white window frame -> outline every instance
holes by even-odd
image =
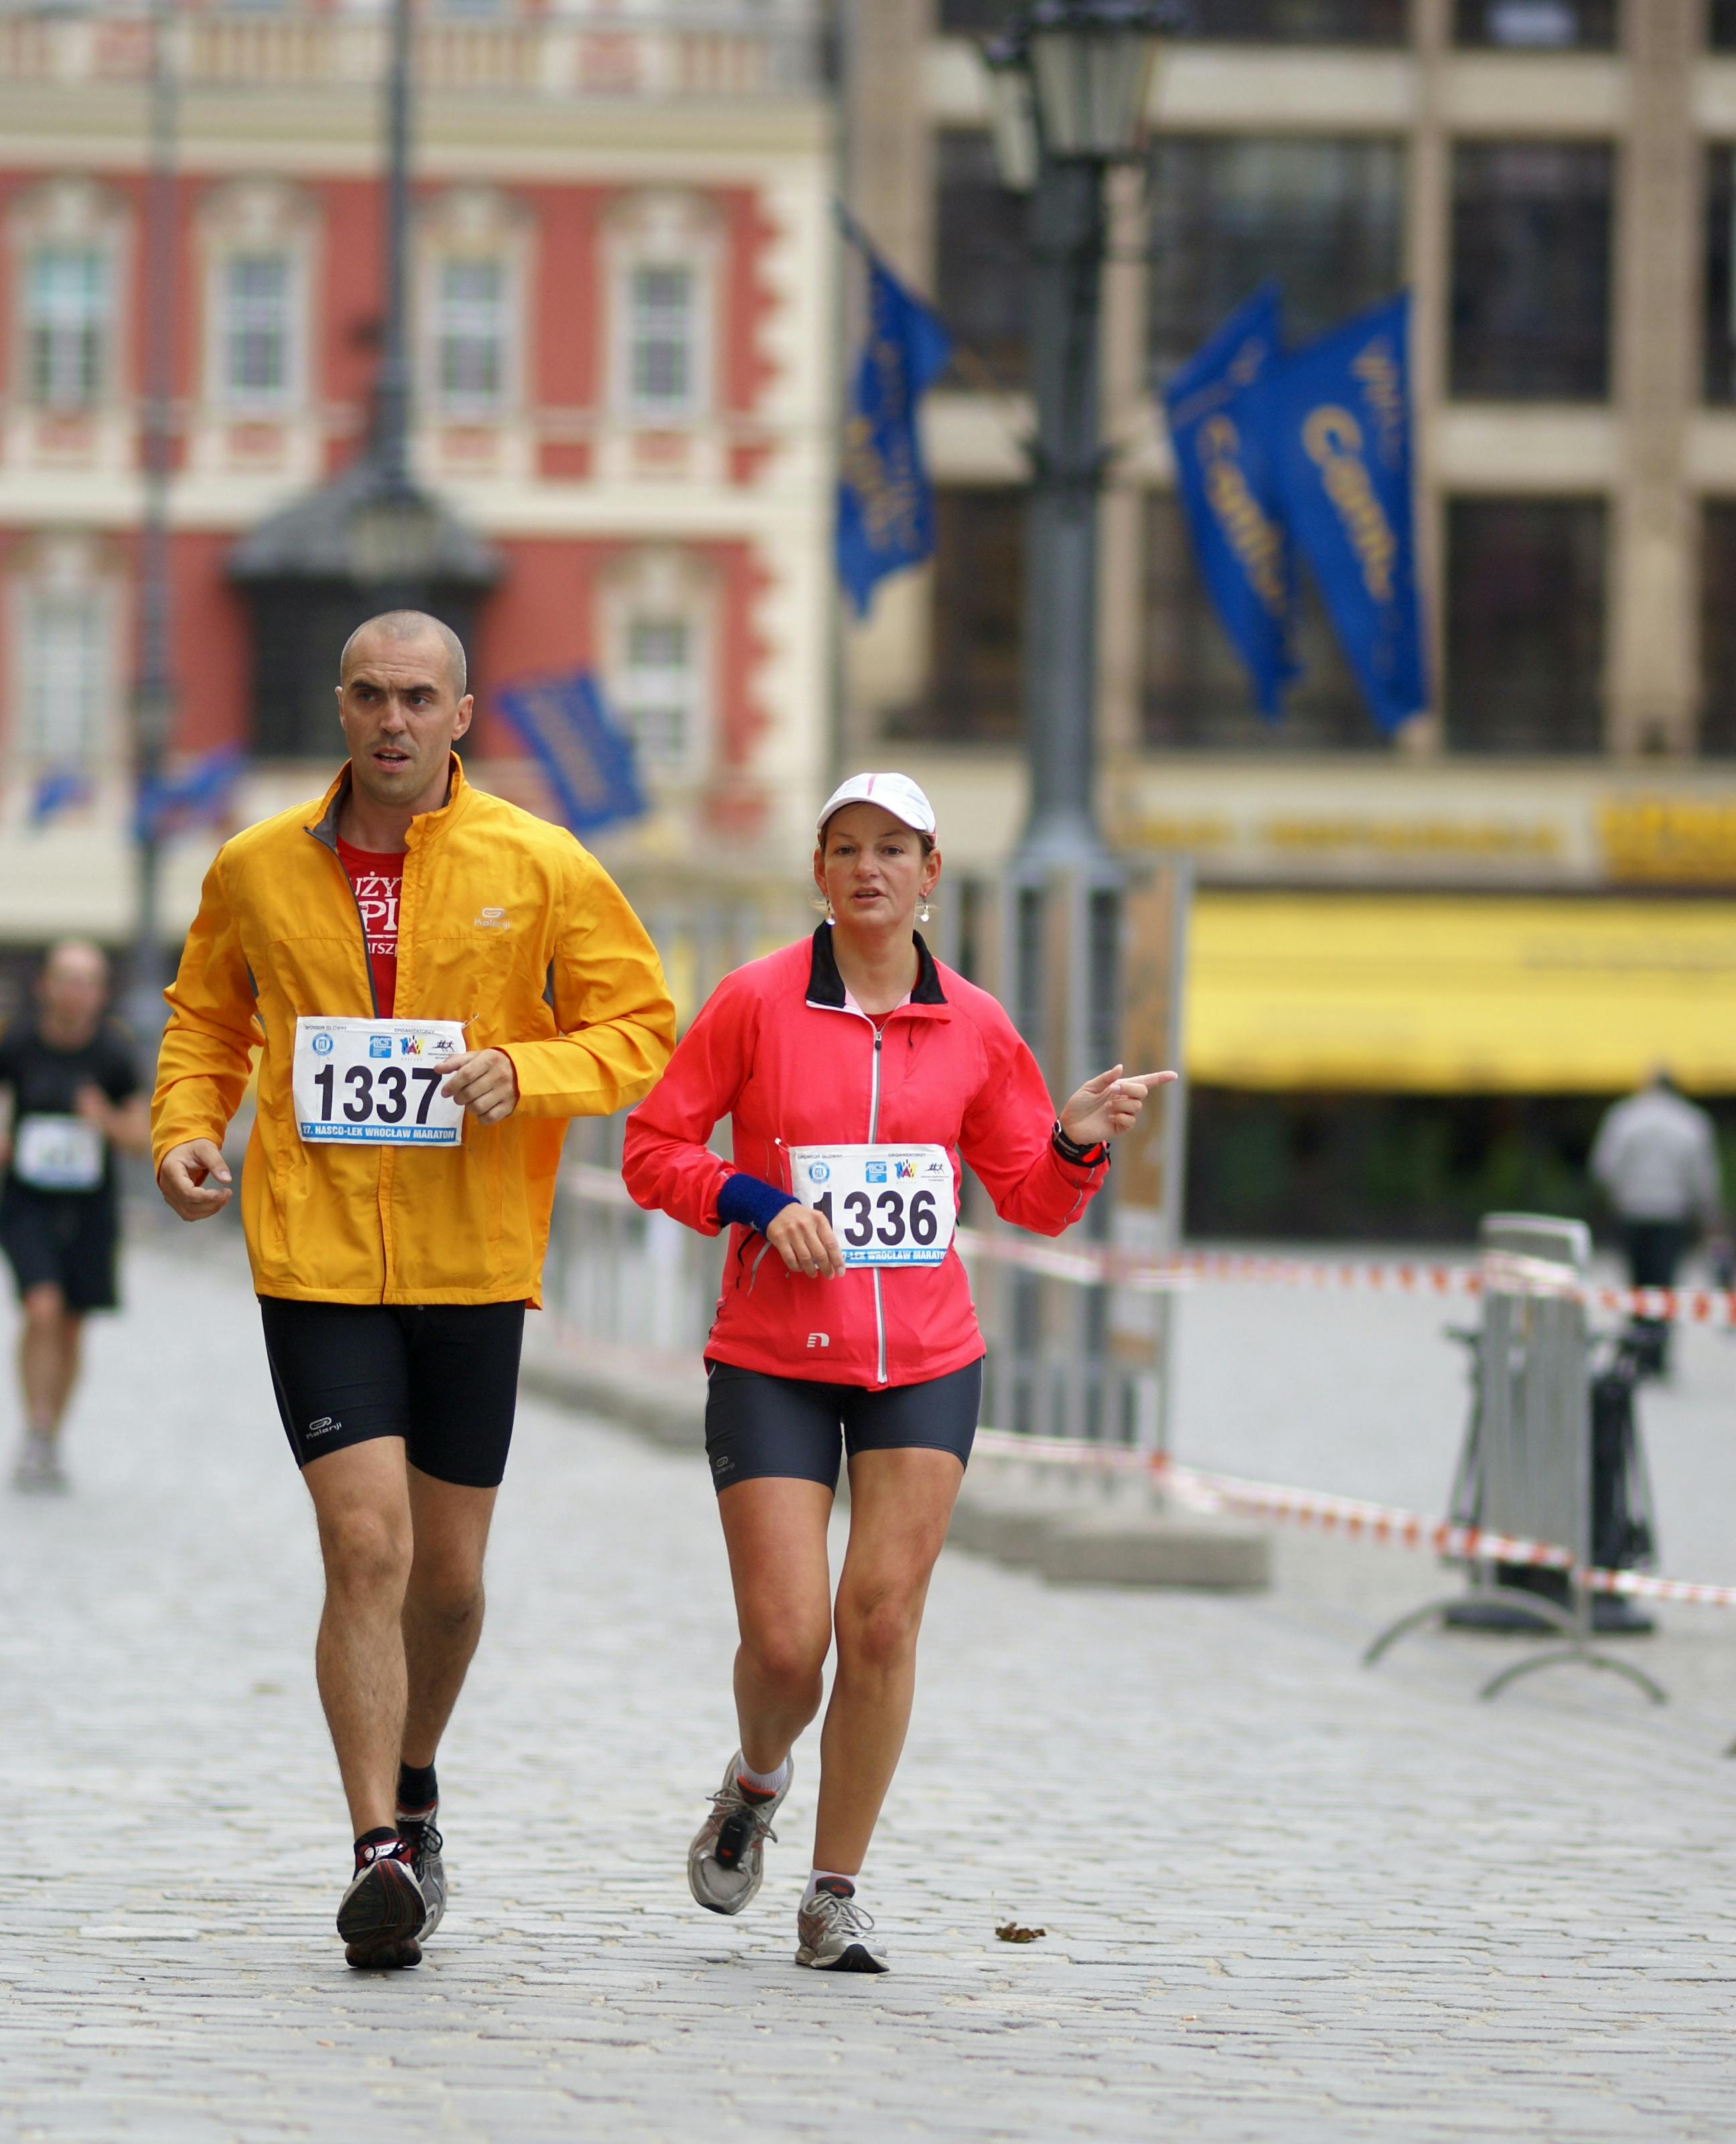
[[[211,323],[206,373],[211,385],[211,400],[224,409],[242,414],[282,415],[304,400],[306,353],[305,264],[302,249],[289,237],[266,237],[255,241],[230,241],[214,248],[208,271],[208,317]],[[236,295],[231,281],[239,263],[275,260],[284,269],[280,300],[281,378],[274,388],[253,387],[236,380],[231,365],[238,330],[236,316]]]
[[[652,786],[687,785],[702,780],[712,760],[715,723],[715,592],[705,568],[682,553],[661,552],[637,553],[617,569],[606,585],[606,696],[611,712],[634,738],[637,764]],[[686,654],[678,687],[668,687],[667,670],[642,663],[634,645],[642,631],[677,626],[686,638]],[[647,731],[647,719],[673,714],[678,735],[674,740]]]
[[[117,316],[117,266],[113,241],[97,233],[78,236],[46,233],[27,239],[22,253],[21,352],[22,398],[30,406],[52,413],[77,414],[97,409],[112,398],[114,380]],[[71,334],[94,333],[94,362],[87,390],[68,397],[38,385],[37,340],[42,317],[37,308],[37,289],[40,264],[54,256],[82,256],[97,264],[101,288],[99,302],[88,317],[92,325],[72,324]]]
[[[611,229],[609,290],[611,403],[619,416],[628,423],[650,429],[688,427],[709,417],[715,407],[718,325],[717,236],[712,207],[697,196],[659,195],[638,197],[618,210]],[[679,272],[688,278],[686,354],[687,377],[679,395],[647,395],[641,391],[639,357],[646,340],[640,279],[662,271]]]
[[[513,248],[503,242],[492,246],[437,246],[431,252],[427,266],[424,385],[431,412],[449,421],[498,421],[518,404],[520,280]],[[449,269],[484,265],[496,270],[499,285],[492,308],[494,317],[494,338],[498,355],[498,381],[492,393],[480,393],[449,387],[444,375],[450,322],[445,280]]]
[[[118,591],[114,576],[94,563],[93,548],[75,542],[47,563],[14,576],[9,607],[13,649],[8,757],[29,768],[92,771],[112,758],[118,726],[121,693]],[[81,646],[44,648],[44,628],[57,614]],[[69,688],[77,702],[68,723],[46,703],[57,690],[64,695]]]

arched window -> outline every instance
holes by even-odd
[[[426,406],[437,418],[469,422],[495,420],[520,408],[525,397],[523,320],[530,231],[525,216],[513,203],[491,189],[464,188],[449,193],[432,206],[418,235],[420,266],[421,377]]]
[[[286,413],[305,403],[309,389],[314,227],[310,210],[294,189],[269,182],[245,182],[221,189],[206,203],[202,218],[206,305],[205,374],[208,401],[237,414],[269,415]]]
[[[682,192],[636,194],[616,207],[608,226],[611,402],[618,414],[631,423],[650,427],[691,425],[710,414],[714,396],[717,233],[715,216],[702,200]]]
[[[54,181],[26,195],[14,211],[12,232],[17,273],[18,340],[15,374],[23,401],[49,412],[71,413],[92,410],[116,398],[121,386],[118,334],[122,225],[118,206],[94,184],[81,178]]]
[[[716,591],[704,563],[677,548],[632,552],[605,578],[603,592],[605,688],[611,710],[633,736],[640,772],[652,782],[686,784],[703,780],[711,762],[713,724]]]
[[[80,769],[98,766],[112,755],[119,732],[121,692],[119,621],[120,584],[117,563],[99,540],[74,534],[41,538],[14,554],[7,577],[9,640],[12,653],[7,757],[28,769]]]

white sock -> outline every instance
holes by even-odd
[[[756,1773],[746,1765],[744,1758],[738,1766],[737,1774],[739,1783],[759,1793],[774,1794],[781,1793],[789,1782],[790,1762],[787,1756],[775,1771],[766,1774]]]
[[[848,1886],[847,1895],[854,1896],[857,1880],[856,1876],[815,1868],[811,1870],[801,1903],[804,1908],[811,1903],[819,1885],[823,1879]]]

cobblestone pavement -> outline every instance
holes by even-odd
[[[1490,1641],[1429,1637],[1366,1673],[1355,1651],[1381,1618],[1436,1582],[1425,1559],[1287,1537],[1274,1592],[1238,1601],[1056,1589],[957,1553],[936,1577],[916,1724],[866,1887],[899,1968],[888,1979],[828,1979],[792,1967],[793,1917],[813,1805],[811,1757],[791,1797],[761,1899],[740,1923],[697,1913],[684,1889],[682,1852],[732,1735],[726,1693],[732,1634],[710,1489],[699,1465],[541,1406],[527,1406],[497,1529],[489,1632],[441,1763],[455,1902],[420,1972],[374,1981],[347,1973],[331,1926],[348,1842],[309,1666],[318,1589],[311,1526],[271,1411],[252,1306],[226,1248],[217,1255],[133,1254],[128,1316],[99,1330],[70,1446],[78,1493],[61,1503],[0,1497],[0,2137],[12,2138],[672,2138],[702,2136],[1401,2140],[1729,2138],[1734,2132],[1731,1767],[1718,1754],[1736,1719],[1736,1619],[1681,1615],[1643,1651],[1677,1696],[1652,1712],[1614,1679],[1560,1671],[1480,1705]],[[1430,1320],[1380,1331],[1320,1298],[1301,1308],[1188,1304],[1187,1456],[1328,1486],[1439,1501],[1457,1426],[1453,1366]],[[1660,1504],[1728,1484],[1717,1396],[1736,1367],[1710,1338],[1685,1356]],[[1679,1516],[1684,1547],[1712,1554],[1732,1505]],[[993,1934],[1010,1917],[1048,1933],[1015,1948]]]

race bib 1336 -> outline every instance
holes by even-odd
[[[938,1145],[853,1144],[791,1149],[792,1189],[797,1199],[826,1216],[843,1250],[846,1266],[938,1265],[944,1261],[953,1236],[956,1215],[954,1171],[946,1148]]]

